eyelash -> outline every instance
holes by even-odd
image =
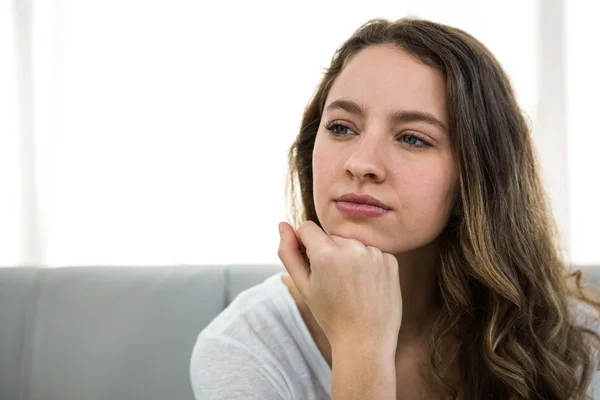
[[[403,138],[407,136],[413,137],[423,143],[423,145],[419,145],[402,142],[400,142],[407,145],[410,147],[420,148],[431,147],[431,146],[422,136],[417,133],[401,134],[399,138]],[[325,124],[325,128],[335,137],[340,137],[345,135],[336,134],[333,130],[338,126],[351,130],[353,129],[339,122],[333,121]]]

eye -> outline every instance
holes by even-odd
[[[401,142],[406,144],[411,147],[428,147],[431,145],[430,144],[421,139],[418,135],[412,133],[410,134],[402,134],[400,138],[399,139]]]
[[[332,122],[325,125],[325,128],[331,132],[333,136],[344,136],[350,133],[354,133],[351,128],[338,122]]]

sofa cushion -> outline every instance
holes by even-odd
[[[18,398],[37,400],[164,399],[194,399],[189,379],[189,361],[191,352],[199,331],[225,307],[225,293],[224,270],[220,267],[134,267],[72,267],[38,271],[34,297],[35,305],[33,318],[25,332],[21,367],[9,372],[10,377],[20,373],[21,392]],[[22,295],[18,295],[10,301],[22,301]],[[27,308],[27,298],[19,308]],[[1,326],[7,324],[3,314]],[[13,320],[22,311],[15,311]]]

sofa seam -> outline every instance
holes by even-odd
[[[41,294],[42,279],[40,270],[36,268],[35,272],[33,294],[34,298],[31,305],[27,311],[25,329],[23,336],[23,343],[21,351],[21,360],[19,379],[19,400],[29,400],[31,397],[31,367],[33,356],[33,347],[32,342],[33,332],[35,328],[39,305],[39,301]]]
[[[224,300],[223,309],[224,309],[229,305],[230,301],[231,287],[230,289],[231,277],[231,264],[227,264],[223,271],[224,285],[223,291],[224,295]]]

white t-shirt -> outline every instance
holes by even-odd
[[[190,365],[191,381],[196,400],[269,400],[273,399],[290,400],[330,400],[332,372],[312,338],[287,287],[282,280],[281,273],[270,277],[262,283],[239,294],[230,305],[200,333],[192,353]],[[600,395],[599,377],[596,372],[589,394],[593,399]],[[577,314],[582,309],[575,307]]]
[[[191,376],[192,386],[197,400],[258,400],[283,399],[326,400],[331,398],[331,369],[323,357],[310,334],[288,289],[283,282],[281,273],[270,277],[262,283],[239,294],[228,307],[200,333],[191,357]]]

